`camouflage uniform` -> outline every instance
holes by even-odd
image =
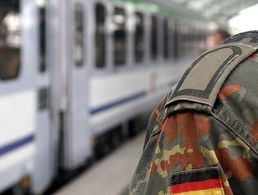
[[[147,134],[143,153],[130,186],[130,195],[137,195],[196,194],[200,195],[205,194],[215,195],[226,194],[244,194],[253,195],[258,194],[258,51],[258,31],[253,31],[234,36],[225,41],[226,44],[219,46],[203,55],[192,64],[176,87],[161,102],[151,115],[147,130]],[[219,57],[235,46],[236,49],[223,57]],[[218,63],[216,70],[209,70],[214,68],[214,63]],[[205,88],[207,80],[211,90]],[[205,90],[206,96],[202,95]]]

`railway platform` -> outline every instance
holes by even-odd
[[[128,195],[128,187],[134,171],[136,167],[140,157],[144,140],[145,133],[143,132],[138,134],[135,138],[131,139],[126,143],[111,154],[99,161],[94,165],[72,181],[65,186],[58,190],[54,195],[70,195],[74,194],[79,195],[99,195],[103,194],[108,195]]]

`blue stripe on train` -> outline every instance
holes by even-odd
[[[147,93],[146,91],[145,91],[141,91],[143,92],[140,92],[131,96],[121,99],[115,102],[98,107],[91,110],[90,111],[91,114],[95,114],[109,109],[116,106],[123,104],[142,97],[148,94]],[[29,135],[29,136],[14,142],[2,147],[0,147],[0,157],[16,149],[26,145],[34,141],[35,137],[34,135]],[[179,80],[177,79],[172,81],[165,85],[173,86]]]
[[[131,101],[142,97],[148,94],[147,93],[146,91],[145,91],[141,91],[143,92],[140,92],[131,96],[121,99],[115,102],[110,103],[102,106],[100,106],[96,108],[94,108],[90,110],[90,114],[95,114],[109,109],[116,106],[126,103]],[[165,86],[173,87],[178,81],[178,79],[175,79],[169,82],[164,85]]]
[[[34,135],[30,135],[24,138],[9,144],[0,148],[0,157],[18,148],[30,143],[34,140]]]
[[[98,107],[91,110],[90,111],[91,114],[95,114],[111,108],[131,101],[142,97],[148,94],[147,93],[146,91],[141,91],[143,92],[140,92],[131,96],[121,99],[115,102]],[[2,147],[0,147],[0,157],[16,149],[26,145],[34,141],[35,137],[34,135],[29,135],[29,136],[14,142]],[[177,79],[172,81],[165,85],[173,86],[179,80]]]
[[[143,91],[141,92],[140,92],[131,96],[121,99],[115,102],[110,103],[96,108],[90,110],[90,114],[95,114],[111,108],[117,106],[128,102],[142,97],[146,95],[148,93],[144,91]]]

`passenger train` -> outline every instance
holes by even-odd
[[[59,170],[73,170],[79,167],[94,156],[98,147],[106,136],[129,135],[130,124],[139,114],[148,112],[177,81],[192,60],[202,51],[208,31],[205,21],[201,21],[170,9],[142,1],[128,0],[25,0],[0,0],[0,133],[0,193],[10,188],[15,193],[18,186],[28,188],[31,194],[43,193],[59,175]],[[109,142],[105,142],[105,147],[109,147]]]

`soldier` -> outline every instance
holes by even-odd
[[[210,35],[207,39],[207,49],[210,49],[219,44],[223,43],[224,40],[230,37],[230,33],[227,31],[223,29],[219,29],[217,30]]]
[[[143,153],[130,186],[130,195],[163,195],[167,194],[194,195],[222,195],[241,194],[254,195],[258,194],[258,68],[258,31],[252,31],[236,35],[226,40],[224,44],[202,54],[187,70],[177,85],[161,102],[151,115],[147,130],[146,140]]]

